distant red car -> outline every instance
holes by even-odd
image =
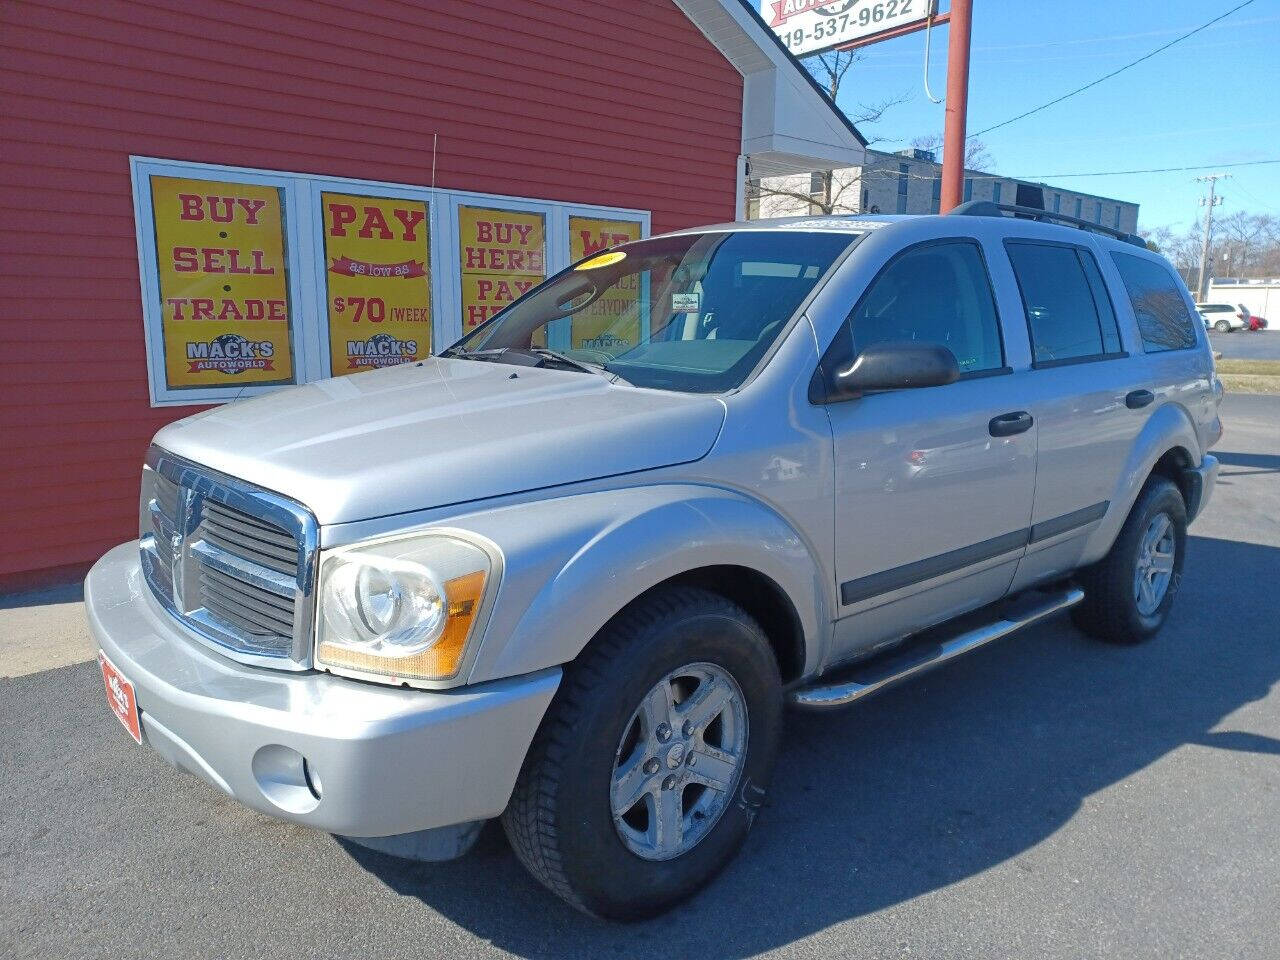
[[[1251,315],[1248,319],[1248,329],[1255,332],[1267,329],[1268,324],[1267,320],[1261,316]]]

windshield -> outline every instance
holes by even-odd
[[[792,315],[839,255],[857,238],[855,234],[781,231],[745,231],[678,235],[640,241],[589,257],[539,286],[443,353],[470,359],[577,368],[587,372],[602,372],[639,386],[693,392],[721,392],[739,386],[770,347]]]

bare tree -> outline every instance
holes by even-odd
[[[975,139],[971,139],[966,142],[965,151],[965,169],[987,172],[996,164],[994,158],[983,141]],[[941,136],[935,134],[917,137],[911,141],[911,148],[929,151],[939,156],[943,145],[943,140]]]
[[[1280,276],[1280,217],[1238,212],[1215,220],[1209,251],[1210,274],[1216,276],[1230,276],[1243,279],[1254,279]],[[1181,231],[1165,226],[1139,231],[1148,244],[1169,259],[1187,284],[1189,290],[1195,291],[1201,253],[1202,236],[1200,224],[1193,224]]]
[[[1250,215],[1240,210],[1220,219],[1215,224],[1215,238],[1220,249],[1216,265],[1228,276],[1243,276],[1256,266],[1259,256],[1262,252],[1270,218],[1264,215]]]
[[[768,185],[759,183],[758,197],[772,199],[779,212],[831,214],[841,212],[856,212],[860,206],[857,202],[863,168],[853,167],[834,170],[815,171],[808,184],[788,182],[788,178],[778,178]],[[841,86],[853,64],[865,58],[857,51],[834,50],[802,60],[805,66],[837,105]],[[845,114],[866,137],[866,131],[861,127],[875,124],[892,108],[910,100],[909,94],[904,93],[871,103],[859,103],[853,112]],[[867,137],[868,146],[884,138]],[[846,200],[851,189],[852,197]]]

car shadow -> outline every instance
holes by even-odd
[[[1263,473],[1280,472],[1280,455],[1213,451],[1223,468],[1239,467],[1252,469],[1237,470],[1223,469],[1219,476],[1236,476]]]
[[[1280,740],[1251,732],[1216,728],[1233,710],[1265,696],[1280,676],[1280,645],[1265,604],[1243,602],[1253,587],[1245,578],[1211,578],[1214,569],[1280,569],[1280,548],[1193,536],[1174,617],[1153,643],[1127,648],[1100,645],[1077,632],[1065,617],[983,650],[844,712],[825,715],[791,714],[768,805],[739,858],[704,893],[661,919],[633,925],[604,924],[580,916],[536,884],[520,868],[496,824],[489,824],[471,855],[447,864],[409,864],[344,842],[348,854],[399,894],[416,897],[476,935],[517,956],[637,956],[651,946],[675,957],[744,958],[963,880],[1009,860],[1026,873],[1054,870],[1050,852],[1034,849],[1073,817],[1086,798],[1187,745],[1280,756]]]
[[[83,602],[83,581],[77,581],[38,589],[4,593],[0,593],[0,610]]]

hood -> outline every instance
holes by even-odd
[[[321,524],[339,523],[448,505],[698,460],[710,450],[724,421],[724,405],[715,397],[635,388],[586,373],[432,357],[425,361],[313,383],[218,407],[163,428],[154,442],[176,455],[296,499],[311,509]]]

